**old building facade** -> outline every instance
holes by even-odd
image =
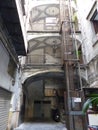
[[[98,44],[97,46],[98,40],[97,30],[98,18],[97,14],[98,10],[98,2],[95,0],[86,0],[84,5],[82,0],[76,0],[78,1],[70,0],[44,0],[30,0],[20,1],[16,0],[13,2],[9,0],[9,3],[1,2],[0,7],[1,14],[0,19],[1,40],[0,47],[0,58],[2,62],[0,64],[0,72],[1,76],[0,81],[0,97],[2,104],[0,104],[0,111],[5,112],[2,114],[0,113],[5,122],[8,117],[8,110],[11,98],[13,92],[12,105],[13,116],[12,118],[11,127],[15,128],[18,125],[24,122],[43,121],[53,121],[66,123],[68,130],[79,130],[77,129],[86,130],[87,128],[87,124],[85,116],[82,113],[82,106],[85,99],[84,88],[97,88],[98,78]],[[0,123],[1,130],[5,130],[6,126],[1,118]]]
[[[92,0],[90,1],[86,0],[84,5],[80,7],[80,4],[82,4],[82,2],[83,1],[79,0],[77,2],[79,21],[81,27],[82,43],[82,49],[83,53],[84,63],[88,65],[88,79],[90,84],[89,87],[96,87],[98,86],[97,84],[98,80],[97,82],[98,76],[97,77],[98,73],[98,63],[97,65],[98,59],[98,49],[97,42],[98,44],[97,28],[98,28],[97,25],[98,25],[97,12],[98,4],[96,0]]]

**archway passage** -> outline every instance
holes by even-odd
[[[26,79],[24,82],[23,87],[24,97],[25,100],[24,105],[23,103],[25,109],[23,114],[24,114],[23,120],[24,119],[26,121],[56,121],[58,122],[62,120],[63,116],[62,117],[64,110],[64,92],[66,89],[64,79],[64,72],[62,71],[50,71],[38,73],[35,76],[34,74]]]

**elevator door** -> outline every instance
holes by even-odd
[[[37,119],[41,118],[42,117],[42,113],[41,110],[42,112],[41,107],[41,101],[34,101],[34,118]]]
[[[49,101],[34,101],[34,118],[37,119],[47,119],[51,118],[51,108],[50,110],[51,102]]]

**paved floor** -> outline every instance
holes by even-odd
[[[17,130],[19,129],[20,130],[67,130],[65,126],[65,124],[59,123],[24,123],[20,125]]]

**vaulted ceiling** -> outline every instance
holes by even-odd
[[[29,45],[28,49],[28,53],[32,53],[31,52],[41,48],[51,47],[55,49],[61,46],[61,38],[59,34],[60,30],[60,16],[59,1],[57,0],[44,1],[42,0],[34,0],[34,1],[32,0],[30,4],[29,15],[28,20],[29,18],[28,27],[28,34],[32,36],[30,37],[32,38],[28,39]],[[55,33],[58,33],[58,35],[55,35]],[[37,37],[34,37],[34,35],[37,35]]]
[[[59,21],[60,23],[59,15],[60,13],[59,8],[59,4],[57,3],[51,3],[51,2],[48,4],[44,4],[44,1],[43,4],[33,7],[30,11],[30,15],[29,20],[30,24],[29,25],[29,31],[37,32],[35,31],[44,32],[59,32],[60,28],[60,26]]]
[[[59,36],[45,36],[41,37],[33,38],[29,41],[29,50],[27,51],[31,52],[35,50],[47,47],[51,47],[55,49],[56,49],[61,46],[61,37]]]

